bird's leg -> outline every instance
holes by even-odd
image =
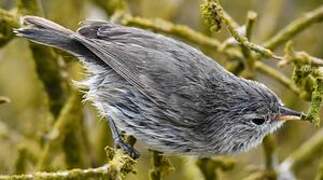
[[[124,151],[130,156],[134,159],[135,159],[139,158],[140,154],[136,149],[129,144],[128,144],[123,140],[121,135],[118,129],[115,124],[113,119],[111,117],[107,117],[108,120],[112,135],[114,141],[114,145],[118,148],[120,148]]]

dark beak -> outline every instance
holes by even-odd
[[[299,120],[302,118],[300,117],[304,115],[304,113],[298,112],[283,106],[281,106],[280,109],[280,113],[277,119],[280,120],[284,121],[289,120]]]

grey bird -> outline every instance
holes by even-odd
[[[17,35],[38,43],[61,49],[79,58],[88,72],[88,78],[76,84],[88,87],[85,98],[91,101],[103,116],[107,118],[110,126],[115,144],[120,147],[133,158],[137,158],[139,154],[135,149],[124,142],[120,136],[120,132],[124,131],[140,140],[150,148],[164,153],[197,155],[230,154],[248,150],[261,142],[265,136],[280,127],[288,116],[299,118],[302,114],[284,106],[276,94],[264,85],[255,81],[247,80],[236,76],[226,70],[213,60],[205,55],[200,51],[184,43],[162,35],[136,28],[126,27],[109,22],[97,21],[85,21],[78,30],[74,32],[46,19],[33,16],[26,16],[21,19],[23,27],[14,31]]]

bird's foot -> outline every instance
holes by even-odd
[[[116,139],[115,142],[114,141],[116,147],[121,149],[125,152],[132,158],[134,159],[138,159],[140,157],[140,153],[133,147],[129,144],[125,143],[122,139]]]

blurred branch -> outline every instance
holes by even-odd
[[[68,117],[64,117],[65,119],[68,118],[69,123],[66,123],[65,132],[66,132],[62,141],[62,148],[64,152],[66,165],[67,165],[68,169],[79,167],[80,168],[89,166],[90,164],[89,158],[91,157],[89,153],[86,148],[87,143],[87,137],[83,134],[82,130],[84,130],[83,123],[83,110],[81,101],[81,97],[78,93],[74,92],[76,94],[71,96],[70,104],[72,102],[72,106],[69,112]]]
[[[196,164],[199,168],[203,175],[205,179],[206,180],[215,180],[219,179],[219,172],[217,171],[221,170],[225,171],[232,170],[235,164],[235,161],[232,159],[228,157],[220,156],[216,156],[218,157],[210,158],[202,158],[198,160],[197,160]]]
[[[264,47],[270,49],[274,49],[278,47],[280,45],[286,42],[302,31],[314,24],[323,21],[323,6],[320,6],[320,7],[307,13],[303,16],[293,21],[288,25],[277,33],[263,44]]]
[[[277,170],[278,170],[279,174],[290,174],[290,170],[296,172],[310,162],[323,156],[323,130],[322,128],[303,144],[287,157],[279,166]]]
[[[22,143],[18,145],[18,156],[16,160],[15,161],[15,172],[16,174],[20,174],[25,173],[27,168],[27,164],[28,162],[32,162],[34,164],[37,160],[38,157],[37,156],[34,152],[29,145],[30,144]]]
[[[276,180],[277,178],[276,179],[276,174],[272,171],[261,171],[253,173],[252,173],[246,177],[241,180]]]
[[[50,110],[54,117],[57,117],[67,98],[66,93],[67,84],[61,74],[60,69],[59,71],[58,57],[51,48],[45,47],[41,45],[30,43],[29,45],[31,49],[33,57],[35,61],[36,65],[36,69],[38,76],[42,83],[47,93],[49,99],[48,101]],[[41,15],[40,10],[41,8],[37,0],[17,0],[18,12],[23,15],[29,14],[36,15]]]
[[[168,158],[167,158],[161,153],[156,151],[152,151],[152,155],[153,169],[150,170],[150,180],[162,180],[164,176],[168,174],[172,171],[174,171],[174,167],[171,164]]]
[[[315,180],[323,180],[323,158],[321,158],[321,160],[318,170],[317,174],[315,178]]]
[[[273,171],[278,164],[278,161],[276,153],[276,140],[273,136],[273,135],[270,134],[266,136],[263,141],[263,149],[265,156],[265,166],[267,171]]]
[[[151,20],[139,17],[126,16],[121,23],[128,26],[134,26],[139,27],[145,29],[150,29],[154,31],[164,33],[175,36],[193,43],[197,44],[201,46],[206,46],[215,50],[219,49],[220,43],[219,41],[213,38],[210,38],[206,36],[199,32],[197,32],[184,25],[177,25],[167,21],[161,19],[157,19]]]
[[[38,163],[38,169],[41,170],[47,170],[49,165],[52,158],[52,153],[49,153],[53,151],[57,148],[57,147],[69,138],[69,134],[73,131],[74,125],[81,120],[82,113],[80,109],[81,107],[80,100],[80,96],[75,91],[70,97],[63,108],[62,111],[59,116],[51,130],[51,131],[48,136],[48,141],[45,146],[40,159]],[[76,156],[73,154],[77,154],[79,156],[76,158],[82,158],[78,148],[71,150],[65,149],[65,158],[71,158]],[[83,159],[79,159],[75,161],[80,161],[82,162],[78,162],[82,164]],[[71,137],[71,138],[75,140],[75,138]],[[70,161],[67,159],[67,163],[68,162]]]

